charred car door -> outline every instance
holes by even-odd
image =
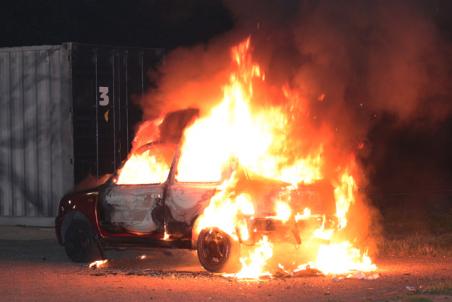
[[[106,188],[101,197],[101,219],[103,228],[111,232],[125,232],[137,235],[143,235],[163,231],[164,223],[164,212],[163,201],[166,190],[167,180],[174,155],[174,145],[158,144],[151,144],[142,152],[133,156],[142,157],[142,160],[128,161],[123,167],[114,180],[111,185]]]
[[[165,201],[166,214],[165,217],[167,228],[171,235],[176,238],[191,238],[191,233],[195,220],[203,211],[207,207],[219,184],[219,182],[194,181],[190,182],[186,181],[182,181],[177,178],[180,171],[179,162],[181,153],[180,149],[177,155],[176,155],[172,170],[168,180],[168,186]]]
[[[147,184],[143,185],[113,185],[106,190],[103,201],[103,214],[104,228],[114,232],[126,232],[134,234],[147,234],[161,229],[163,224],[163,218],[156,214],[158,206],[161,202],[164,190],[164,184]]]
[[[181,183],[175,182],[170,185],[165,203],[167,210],[166,221],[169,232],[175,237],[190,237],[193,224],[197,218],[208,204],[218,185],[217,183],[191,183],[185,182]]]

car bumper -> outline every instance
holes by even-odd
[[[287,242],[297,244],[302,244],[302,234],[307,233],[311,233],[322,226],[327,228],[334,227],[336,219],[334,218],[314,217],[310,219],[299,221],[292,220],[284,221],[269,217],[271,218],[253,218],[248,220],[248,230],[244,232],[237,228],[237,232],[240,242],[249,245],[254,245],[263,236],[267,236],[273,242]]]

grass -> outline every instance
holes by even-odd
[[[413,295],[407,296],[398,301],[407,302],[430,302],[434,301],[428,296],[437,295],[446,295],[444,296],[452,295],[452,280],[448,280],[429,285],[416,291]]]
[[[438,208],[432,208],[424,211],[422,216],[417,217],[410,215],[403,215],[403,211],[398,210],[386,211],[383,224],[383,233],[384,239],[379,245],[379,250],[381,255],[390,256],[452,256],[452,196],[448,203]]]
[[[452,280],[443,281],[433,284],[429,285],[417,290],[416,292],[402,296],[398,296],[391,298],[387,300],[382,300],[380,301],[397,302],[431,302],[435,300],[434,297],[436,295],[442,295],[447,296],[452,295]]]
[[[416,292],[420,294],[443,295],[452,295],[452,280],[445,280],[440,282],[424,287]]]
[[[391,238],[383,240],[379,246],[379,252],[381,255],[392,256],[452,256],[452,233],[445,234],[438,235],[420,234],[414,234],[405,236],[401,238]]]

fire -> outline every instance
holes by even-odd
[[[346,172],[344,172],[341,177],[340,183],[335,187],[334,192],[336,203],[336,214],[339,221],[339,225],[341,229],[345,228],[347,224],[347,214],[350,207],[355,201],[354,197],[356,193],[356,185],[353,177]]]
[[[94,269],[103,268],[107,266],[108,264],[108,259],[103,259],[105,260],[97,260],[90,263],[89,266],[90,269]]]
[[[263,237],[256,245],[254,250],[246,257],[241,257],[240,261],[242,265],[242,270],[238,273],[233,275],[234,277],[242,279],[256,279],[260,278],[264,276],[271,276],[270,272],[265,270],[265,266],[268,260],[272,257],[273,253],[273,244],[269,240],[267,236],[263,236]]]
[[[336,165],[328,162],[324,152],[327,147],[327,141],[305,148],[297,149],[291,145],[297,145],[300,140],[309,140],[309,137],[292,137],[295,102],[301,101],[299,95],[285,86],[281,88],[279,96],[285,99],[289,106],[258,106],[255,102],[257,87],[266,87],[266,77],[261,67],[252,60],[250,37],[231,49],[232,62],[229,80],[222,88],[223,96],[209,112],[204,112],[184,133],[177,170],[176,180],[182,182],[218,182],[217,191],[195,225],[194,230],[198,235],[204,228],[216,228],[226,233],[236,242],[246,242],[252,239],[254,231],[251,223],[256,216],[259,206],[252,193],[242,188],[242,178],[249,179],[257,177],[285,184],[283,193],[268,201],[273,203],[273,213],[266,215],[286,227],[309,224],[312,220],[321,224],[304,234],[300,244],[307,246],[309,250],[305,255],[300,251],[285,257],[290,263],[300,261],[291,272],[296,272],[308,267],[315,268],[326,275],[345,274],[355,271],[370,272],[378,269],[369,256],[353,245],[347,235],[349,209],[355,204],[358,193],[358,184],[352,172],[353,159],[345,162],[343,169],[335,168],[336,177],[325,174],[325,168]],[[240,258],[241,268],[233,277],[244,279],[257,279],[263,276],[271,276],[273,271],[278,268],[288,271],[287,265],[273,262],[278,243],[264,234],[251,248],[245,249]],[[123,184],[161,182],[167,177],[169,166],[159,164],[157,158],[149,153],[133,154],[120,172],[118,182]],[[316,213],[307,205],[296,206],[292,196],[302,185],[314,184],[322,180],[328,180],[334,186],[335,220],[323,213]],[[136,173],[145,167],[150,169],[143,173]],[[299,260],[303,255],[308,261]]]
[[[132,155],[121,170],[119,176],[117,180],[117,184],[139,184],[160,183],[165,181],[168,175],[169,165],[163,161],[159,161],[156,156],[150,155],[149,150],[140,154],[132,154]],[[138,170],[141,173],[137,173]]]
[[[276,213],[276,214],[275,218],[284,222],[287,222],[291,216],[292,212],[292,211],[288,203],[282,202],[277,202],[275,207]]]
[[[165,241],[170,239],[170,236],[168,232],[167,231],[166,225],[164,225],[164,233],[163,240],[165,240]]]
[[[365,252],[364,254],[358,249],[353,247],[349,241],[344,241],[339,243],[320,245],[316,258],[314,266],[323,273],[329,275],[334,275],[348,273],[355,271],[367,272],[376,271],[376,265],[372,263],[370,258]]]
[[[194,181],[215,182],[224,179],[233,162],[238,163],[249,172],[266,178],[278,180],[293,184],[301,182],[310,183],[320,178],[320,170],[322,162],[320,153],[310,154],[293,162],[283,151],[290,139],[285,135],[288,126],[288,118],[280,108],[252,108],[251,103],[254,93],[253,82],[258,81],[263,82],[265,78],[258,65],[252,62],[250,52],[250,38],[232,49],[233,58],[237,64],[238,70],[230,75],[228,84],[223,87],[223,100],[206,116],[196,121],[196,123],[185,131],[185,137],[178,169],[177,181]],[[206,143],[210,144],[208,148],[202,148]]]
[[[235,171],[230,178],[221,185],[219,192],[213,196],[208,206],[204,211],[196,227],[196,232],[198,233],[203,229],[211,227],[216,227],[227,233],[235,240],[240,240],[236,231],[238,228],[242,237],[245,241],[249,237],[248,226],[245,220],[238,217],[251,216],[254,214],[254,207],[248,195],[244,194],[234,197],[231,195],[231,191],[236,185]]]
[[[131,153],[129,158],[119,172],[116,182],[118,184],[155,184],[164,182],[167,179],[172,159],[174,155],[174,146],[171,144],[160,145],[146,144],[138,149]]]
[[[303,157],[290,160],[280,148],[288,143],[289,139],[283,130],[289,127],[287,117],[280,108],[252,109],[251,102],[254,93],[253,81],[264,81],[264,75],[259,67],[252,62],[249,51],[250,41],[248,39],[232,49],[232,55],[237,67],[237,72],[231,74],[229,83],[223,89],[223,100],[206,116],[197,122],[186,131],[178,180],[187,180],[218,181],[225,178],[225,173],[230,167],[239,165],[252,173],[272,179],[286,182],[295,186],[300,183],[310,184],[323,178],[321,171],[323,163],[322,152],[323,146],[319,147],[317,152]],[[334,194],[336,203],[337,229],[325,228],[325,215],[322,225],[314,230],[309,240],[320,239],[332,242],[319,245],[315,259],[311,265],[325,274],[339,274],[357,270],[366,272],[377,269],[368,256],[361,254],[360,250],[352,246],[348,241],[334,242],[335,232],[345,228],[347,224],[347,215],[349,208],[353,205],[357,188],[353,176],[344,171],[334,189]],[[249,197],[234,196],[237,175],[231,174],[205,210],[198,226],[198,232],[205,227],[218,227],[236,239],[246,240],[249,236],[247,223],[242,219],[242,214],[253,215],[255,211]],[[273,246],[267,237],[263,237],[247,257],[241,257],[242,269],[234,277],[248,279],[271,275],[268,270],[264,269],[271,259]],[[292,219],[293,211],[287,199],[275,202],[275,213],[274,218],[284,223]],[[305,208],[302,213],[296,213],[294,220],[308,220],[312,216],[310,208]],[[199,146],[205,141],[211,142],[214,149],[208,148],[199,153]],[[244,201],[247,206],[244,212],[243,205]]]
[[[303,212],[302,213],[298,213],[295,215],[295,219],[297,222],[301,220],[305,220],[309,218],[310,216],[311,218],[311,209],[307,208],[304,208]]]

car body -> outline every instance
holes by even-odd
[[[232,258],[237,249],[237,242],[220,230],[215,228],[203,230],[198,234],[194,230],[197,220],[208,205],[212,196],[218,191],[220,182],[178,182],[177,177],[177,169],[181,151],[177,143],[180,139],[180,134],[177,139],[158,141],[147,144],[139,149],[155,154],[164,154],[169,164],[166,178],[157,183],[135,184],[118,184],[118,175],[113,175],[104,183],[89,189],[68,193],[61,199],[55,223],[58,242],[64,246],[69,257],[74,261],[90,261],[104,257],[104,249],[123,247],[169,247],[197,249],[201,264],[209,271],[224,271],[226,263]],[[258,200],[259,207],[248,223],[252,236],[242,241],[239,234],[239,244],[253,245],[262,234],[282,233],[288,236],[277,236],[285,240],[292,240],[296,245],[301,243],[299,223],[282,223],[275,219],[268,201],[274,199],[281,191],[287,188],[286,184],[243,174],[241,186],[244,191],[251,190],[252,196]],[[305,202],[321,198],[318,193],[325,190],[318,185],[304,186],[293,192],[295,199]]]

